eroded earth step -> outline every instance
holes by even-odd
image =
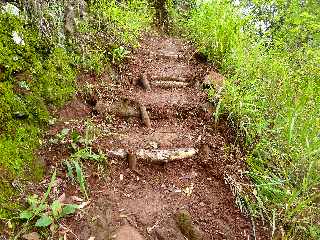
[[[170,38],[164,38],[160,36],[155,38],[150,38],[146,37],[142,39],[141,44],[142,42],[142,47],[138,50],[141,55],[141,53],[147,55],[148,55],[154,58],[182,59],[186,59],[190,58],[190,53],[191,53],[193,49],[191,45],[187,45],[186,43],[181,41],[180,39]],[[144,41],[148,47],[147,49],[144,45]]]
[[[175,81],[188,82],[193,81],[194,77],[195,79],[195,74],[192,67],[187,63],[183,62],[161,59],[153,60],[155,59],[151,59],[148,61],[146,61],[144,72],[148,74],[150,81],[160,80],[169,81],[167,80]]]
[[[96,109],[99,113],[105,116],[110,115],[127,118],[132,117],[141,118],[141,106],[145,107],[151,120],[173,118],[185,118],[189,116],[201,117],[209,120],[215,108],[206,100],[206,93],[198,90],[189,88],[179,89],[167,89],[157,88],[150,91],[145,91],[142,89],[133,89],[121,92],[115,93],[116,99],[111,98],[107,99],[102,99],[97,102]]]
[[[102,149],[107,149],[128,148],[137,149],[141,148],[145,149],[164,148],[168,149],[173,148],[187,148],[195,145],[207,137],[216,137],[215,133],[210,125],[206,125],[208,122],[204,120],[200,120],[192,117],[185,119],[166,119],[155,121],[151,129],[141,127],[138,121],[127,122],[125,121],[121,124],[118,123],[116,128],[111,129],[107,126],[96,142]]]

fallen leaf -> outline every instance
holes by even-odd
[[[83,199],[79,197],[75,196],[73,196],[70,198],[74,201],[79,202],[83,202]]]
[[[96,238],[91,236],[88,240],[96,240],[94,239]]]
[[[43,215],[36,221],[35,226],[38,227],[46,227],[50,225],[51,225],[52,221],[53,222],[51,217],[48,216],[44,214],[45,215]]]
[[[22,236],[24,239],[29,240],[40,240],[40,235],[36,232],[30,232],[32,233],[25,234]]]
[[[78,209],[81,209],[88,205],[90,202],[88,201],[89,202],[84,202],[79,205],[78,204]]]
[[[12,230],[13,226],[10,220],[7,222],[7,225],[10,230],[11,228]]]
[[[120,181],[122,181],[124,177],[123,174],[120,174]]]
[[[183,189],[183,192],[188,196],[190,196],[192,194],[194,187],[192,182],[190,186],[191,187],[187,187]]]
[[[66,199],[66,196],[64,192],[63,194],[61,194],[57,200],[58,201],[61,203],[65,203]]]

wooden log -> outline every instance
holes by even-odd
[[[153,86],[165,88],[178,88],[187,87],[191,84],[189,82],[175,81],[160,81],[154,80],[156,81],[152,81],[151,83]]]
[[[194,156],[197,152],[197,150],[193,148],[178,148],[176,149],[150,149],[152,150],[146,149],[141,149],[136,152],[136,156],[139,158],[145,159],[146,160],[150,160],[156,162],[162,162],[164,163],[176,160],[180,160],[190,158]]]
[[[198,150],[194,148],[178,148],[174,149],[139,149],[135,152],[131,153],[131,154],[126,151],[123,149],[107,150],[107,151],[106,155],[111,158],[112,157],[117,157],[122,159],[126,159],[131,160],[129,158],[133,159],[132,154],[136,159],[140,159],[147,160],[153,162],[165,163],[177,160],[187,159],[192,157],[198,153]],[[129,163],[130,167],[132,163]],[[134,166],[134,161],[133,163],[133,168]]]
[[[156,76],[156,75],[151,77],[152,81],[150,82],[153,83],[155,81],[167,81],[182,82],[188,82],[189,79],[185,77],[175,76]]]
[[[127,151],[126,151],[123,149],[116,149],[114,150],[107,150],[107,151],[106,155],[110,158],[114,158],[113,157],[124,159],[127,158],[128,154]]]

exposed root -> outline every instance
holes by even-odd
[[[141,116],[142,121],[147,128],[151,128],[151,122],[147,111],[145,106],[142,104],[140,104],[140,108]]]

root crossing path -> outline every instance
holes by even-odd
[[[86,90],[57,113],[59,120],[49,131],[53,136],[63,128],[84,129],[89,118],[95,136],[92,148],[94,152],[102,152],[108,156],[107,170],[101,170],[102,166],[83,160],[86,175],[90,201],[76,217],[71,217],[63,222],[68,239],[115,239],[119,240],[140,239],[168,240],[199,239],[266,239],[260,233],[258,224],[252,222],[250,218],[240,211],[236,204],[236,193],[242,187],[238,183],[246,180],[241,178],[241,173],[244,169],[242,155],[235,147],[231,147],[229,139],[232,135],[225,123],[216,124],[211,117],[215,107],[208,102],[208,97],[204,88],[210,85],[218,91],[222,84],[223,78],[197,59],[192,46],[178,39],[155,35],[144,35],[141,41],[141,47],[128,57],[127,63],[115,75],[98,77],[83,74],[77,83]],[[40,155],[50,164],[57,159],[64,159],[68,150],[53,146],[40,151]],[[67,182],[60,182],[67,198],[82,195],[76,186],[70,187]]]

